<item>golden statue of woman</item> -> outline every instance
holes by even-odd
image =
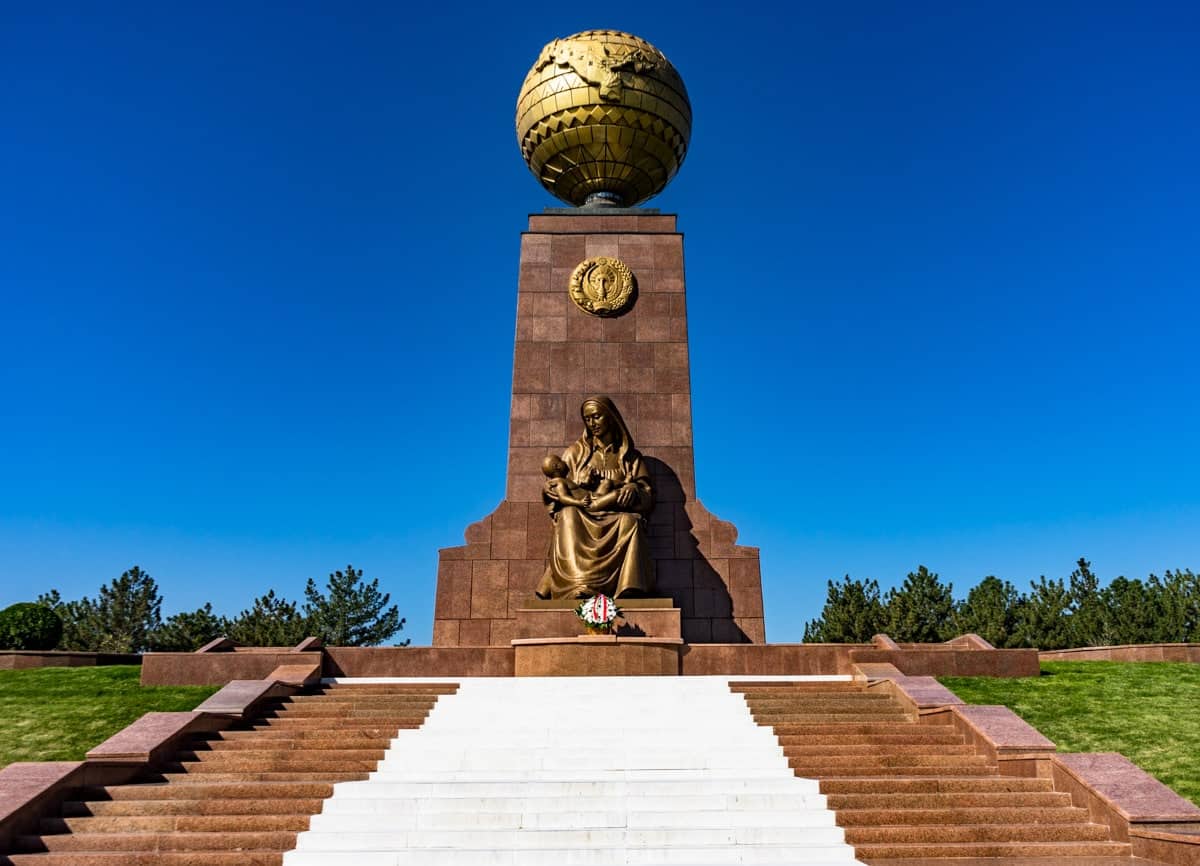
[[[548,478],[542,495],[555,526],[546,569],[535,593],[542,598],[583,598],[602,593],[615,598],[645,596],[654,589],[654,574],[646,534],[646,518],[653,506],[653,492],[649,472],[618,409],[608,397],[599,396],[586,398],[581,407],[584,434],[563,453],[560,461],[548,457],[546,468]]]

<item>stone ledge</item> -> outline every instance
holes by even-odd
[[[69,787],[80,786],[84,762],[17,762],[0,769],[0,851],[9,851],[12,840],[40,817],[43,811],[54,806]]]
[[[58,650],[0,650],[0,670],[18,670],[47,667],[85,667],[115,665],[140,665],[143,657],[139,654],[106,653]]]
[[[269,678],[260,680],[232,680],[196,708],[197,713],[219,716],[228,716],[239,720],[246,717],[257,704],[274,697],[281,697],[297,691],[295,686]]]
[[[1183,662],[1200,663],[1200,643],[1160,643],[1152,644],[1117,645],[1105,647],[1083,647],[1039,652],[1040,661],[1104,661],[1127,662]]]
[[[269,677],[282,666],[311,665],[320,666],[324,656],[321,650],[297,651],[291,648],[214,648],[204,652],[168,653],[146,653],[143,659],[141,678],[142,685],[223,685],[235,679],[258,679]]]
[[[864,662],[852,665],[856,678],[866,678],[869,682],[868,689],[885,683],[895,696],[907,703],[919,714],[931,711],[939,711],[949,706],[965,703],[931,676],[909,676],[903,673],[891,663],[873,662]]]
[[[1190,802],[1147,773],[1123,755],[1111,753],[1068,753],[1054,755],[1054,764],[1058,769],[1083,785],[1109,809],[1129,824],[1166,824],[1185,822],[1191,825],[1191,833],[1200,832],[1200,808]]]
[[[681,639],[667,638],[623,637],[616,635],[584,636],[566,638],[542,638],[520,639],[512,641],[515,657],[515,676],[663,676],[678,675],[680,671],[680,655],[685,644]]]
[[[620,599],[616,600],[617,606],[623,610],[656,609],[673,608],[677,605],[671,597],[646,597],[642,598]],[[527,599],[522,602],[522,610],[541,610],[545,609],[558,610],[573,610],[581,604],[581,599],[541,599],[531,594]]]
[[[617,636],[682,639],[681,610],[670,605],[670,599],[666,599],[667,606],[640,607],[632,604],[622,607],[622,618],[615,623]],[[516,639],[553,638],[567,638],[580,635],[585,628],[572,609],[548,608],[539,609],[521,608],[516,611]]]
[[[193,711],[189,712],[149,712],[86,753],[87,761],[109,764],[145,764],[164,759],[181,740],[193,733],[220,729],[225,726],[224,722],[215,722],[202,712]]]
[[[647,637],[635,636],[622,636],[618,634],[600,634],[596,635],[579,635],[567,637],[558,637],[515,639],[510,643],[515,647],[542,645],[585,643],[603,643],[641,645],[658,645],[681,646],[685,643],[682,639],[674,638]]]

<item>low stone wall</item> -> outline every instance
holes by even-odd
[[[503,677],[519,675],[515,647],[318,647],[309,641],[294,649],[233,647],[227,643],[215,643],[194,653],[148,653],[143,662],[142,683],[146,685],[219,685],[234,679],[262,678],[279,665],[308,664],[315,659],[322,660],[322,674],[327,677]],[[944,644],[899,645],[880,634],[869,644],[683,644],[679,650],[677,672],[683,675],[786,675],[849,674],[857,664],[890,663],[910,676],[1035,676],[1039,674],[1037,650],[997,650],[971,634]]]
[[[1121,645],[1104,647],[1083,647],[1039,652],[1040,661],[1102,661],[1125,662],[1183,662],[1200,663],[1200,643],[1162,643],[1152,644]]]
[[[159,653],[147,653],[142,660],[141,685],[223,685],[233,680],[258,680],[266,677],[281,666],[304,665],[322,665],[321,650],[298,651],[281,648],[277,650],[248,652],[238,651]]]
[[[28,669],[46,667],[80,667],[118,665],[136,665],[142,663],[142,655],[136,654],[101,653],[90,652],[49,650],[44,651],[28,650],[2,650],[0,654],[0,670]]]
[[[328,677],[361,677],[378,676],[417,677],[461,677],[466,676],[509,677],[515,674],[515,654],[512,647],[331,647],[325,649],[324,675]]]
[[[913,676],[977,676],[1010,677],[1037,676],[1040,672],[1037,650],[1027,649],[1001,650],[945,645],[919,645],[911,647],[881,648],[878,644],[696,644],[685,646],[681,672],[686,675],[782,675],[849,674],[857,663],[888,663]]]

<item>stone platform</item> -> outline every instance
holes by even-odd
[[[677,676],[680,668],[680,656],[685,643],[678,638],[622,637],[618,635],[588,635],[566,638],[538,638],[513,641],[515,672],[518,677],[655,676]]]
[[[999,650],[970,635],[941,644],[897,644],[881,634],[871,644],[680,644],[676,673],[686,676],[725,675],[781,676],[850,674],[859,663],[886,663],[911,676],[1038,676],[1040,669],[1036,649]],[[325,676],[344,677],[478,677],[482,676],[511,677],[517,673],[517,648],[511,643],[498,647],[337,647],[315,648],[307,641],[292,651],[277,648],[268,652],[222,649],[189,653],[149,653],[144,656],[141,682],[146,685],[224,684],[234,679],[265,677],[279,665],[316,663]]]

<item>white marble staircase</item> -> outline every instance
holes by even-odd
[[[619,864],[674,864],[680,866],[751,864],[853,864],[857,862],[815,781],[796,778],[769,728],[756,726],[741,696],[729,692],[728,678],[626,677],[618,678],[486,678],[462,680],[458,694],[441,698],[421,729],[399,732],[376,772],[366,781],[341,783],[283,861],[286,866],[608,866]]]

